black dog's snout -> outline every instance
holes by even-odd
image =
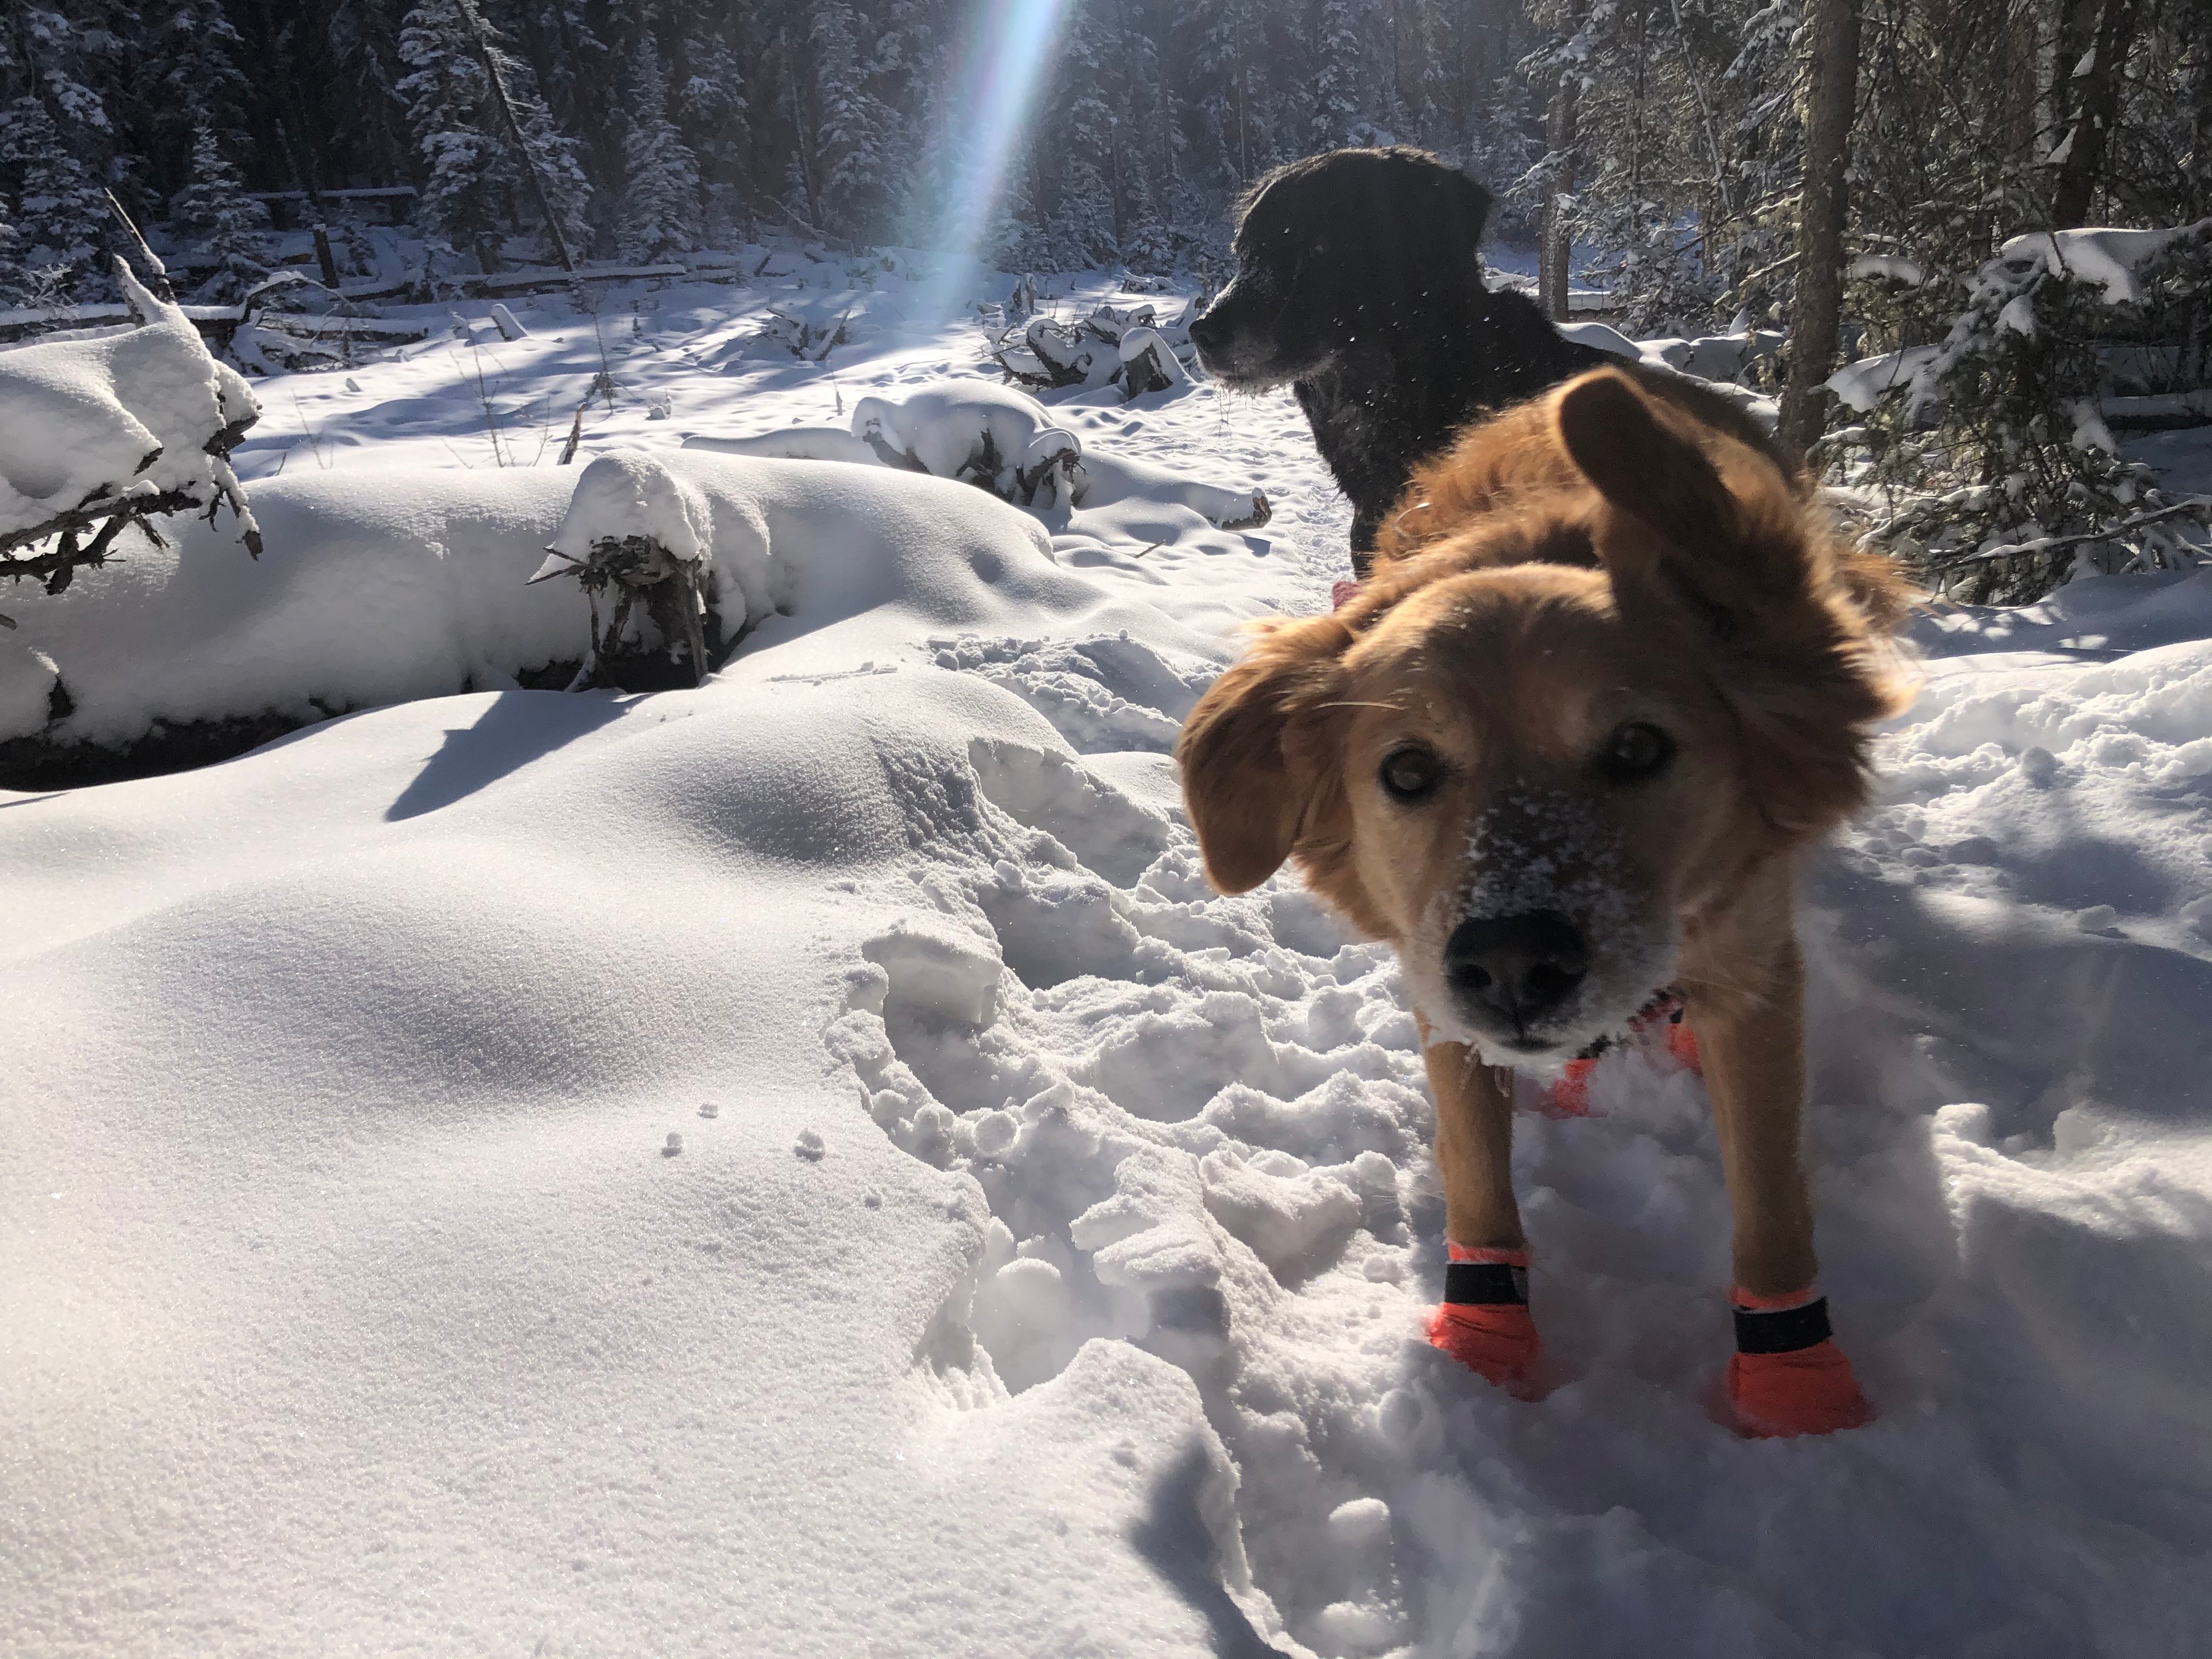
[[[1577,988],[1589,969],[1589,953],[1582,933],[1565,915],[1553,909],[1498,917],[1471,917],[1456,927],[1444,947],[1444,968],[1454,988],[1462,994],[1503,1015],[1517,1027],[1556,1008]]]
[[[1221,307],[1218,301],[1190,324],[1189,337],[1194,346],[1202,353],[1217,351],[1227,343],[1229,331],[1221,317]]]

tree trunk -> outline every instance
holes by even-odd
[[[2060,62],[2054,72],[2065,79],[2072,94],[2066,100],[2075,112],[2052,200],[2052,223],[2057,229],[2079,227],[2087,221],[2095,189],[2101,179],[2109,134],[2118,113],[2124,64],[2142,15],[2138,0],[2104,0],[2091,50],[2094,54],[2086,74],[2075,75],[2076,64]]]
[[[1575,147],[1579,76],[1572,68],[1563,69],[1553,89],[1547,112],[1547,144],[1549,161],[1544,186],[1539,240],[1538,300],[1546,314],[1557,324],[1569,321],[1569,270],[1571,235],[1563,222],[1563,198],[1572,193],[1576,182]]]
[[[2179,217],[2185,222],[2212,211],[2212,0],[2194,0],[2190,14],[2197,34],[2189,151],[2195,163],[2187,174],[2185,207]]]
[[[548,235],[562,270],[574,275],[574,267],[559,219],[506,89],[500,66],[471,0],[459,0],[459,12],[472,39],[495,103],[543,216]],[[496,270],[496,259],[486,265],[487,275]]]
[[[1844,264],[1844,234],[1848,206],[1849,136],[1855,107],[1860,17],[1858,0],[1816,0],[1812,15],[1807,121],[1807,154],[1796,238],[1798,266],[1789,323],[1788,372],[1776,437],[1787,450],[1802,454],[1818,439],[1825,425],[1826,398],[1823,385],[1832,371],[1838,335]]]

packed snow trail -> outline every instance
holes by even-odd
[[[720,488],[751,494],[799,586],[707,689],[637,699],[515,692],[428,700],[321,726],[220,769],[58,797],[0,797],[1,964],[21,1061],[0,1084],[0,1398],[20,1431],[1,1450],[0,1563],[7,1653],[435,1648],[588,1653],[2174,1655],[2212,1618],[2212,1448],[2203,1435],[2212,1159],[2208,1085],[2212,577],[2087,581],[2035,612],[1929,617],[1926,694],[1882,741],[1883,799],[1808,878],[1823,1281],[1881,1419],[1820,1442],[1741,1442],[1707,1414],[1728,1340],[1726,1196],[1700,1086],[1629,1051],[1597,1068],[1588,1119],[1520,1115],[1515,1156],[1553,1389],[1534,1404],[1491,1389],[1422,1341],[1443,1265],[1426,1093],[1395,968],[1283,879],[1235,899],[1206,889],[1166,751],[1248,617],[1321,605],[1344,528],[1288,398],[1228,402],[1205,387],[1134,410],[1058,404],[1086,450],[1267,489],[1274,522],[1225,533],[1163,496],[1053,525],[963,486],[848,463],[727,460]],[[958,353],[927,340],[841,371],[846,404],[940,374]],[[733,398],[725,436],[824,420],[819,378]]]

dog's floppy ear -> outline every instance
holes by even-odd
[[[1648,395],[1621,371],[1605,368],[1576,378],[1553,396],[1553,420],[1561,447],[1611,507],[1653,534],[1650,536],[1599,535],[1597,551],[1619,586],[1663,591],[1695,614],[1709,637],[1722,644],[1775,628],[1774,610],[1803,605],[1826,573],[1812,568],[1815,552],[1806,538],[1801,505],[1771,462],[1746,448],[1726,476],[1697,439],[1694,420]]]
[[[1739,505],[1713,464],[1696,442],[1671,426],[1627,376],[1615,369],[1598,369],[1572,380],[1556,395],[1553,415],[1561,443],[1576,465],[1607,501],[1681,547],[1693,548],[1717,538],[1732,539],[1741,534]]]
[[[1625,524],[1601,525],[1595,542],[1626,611],[1658,596],[1694,617],[1717,684],[1735,713],[1755,794],[1771,824],[1792,838],[1821,833],[1864,799],[1866,726],[1895,708],[1899,694],[1876,657],[1860,609],[1847,601],[1832,538],[1809,518],[1773,464],[1747,449],[1718,465],[1687,428],[1692,417],[1660,407],[1620,372],[1605,368],[1577,379],[1555,395],[1554,416],[1560,443],[1612,509],[1648,533],[1623,533]]]
[[[1250,653],[1217,679],[1188,715],[1176,749],[1187,808],[1200,843],[1209,879],[1223,893],[1243,893],[1263,883],[1278,870],[1327,811],[1328,796],[1342,793],[1328,771],[1323,729],[1333,723],[1322,707],[1342,684],[1339,659],[1353,637],[1343,623],[1331,616],[1274,624],[1261,635]]]

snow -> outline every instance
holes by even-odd
[[[155,299],[119,265],[118,278],[139,325],[54,343],[35,342],[0,350],[0,536],[38,526],[74,508],[178,492],[201,504],[242,499],[228,462],[206,447],[224,428],[258,416],[259,407],[241,374],[210,357],[195,328],[178,307]],[[240,514],[240,531],[253,528],[251,515]]]
[[[0,663],[0,731],[43,718],[58,663],[84,735],[252,708],[360,708],[220,767],[60,794],[0,794],[0,994],[17,1021],[0,1085],[0,1402],[1,1603],[25,1653],[436,1651],[1098,1654],[2167,1654],[2190,1651],[2212,1608],[2203,1271],[2212,1230],[2212,574],[2084,578],[2024,611],[1937,607],[1913,624],[1924,689],[1879,740],[1880,799],[1808,872],[1805,896],[1824,1285],[1880,1419],[1820,1442],[1741,1442],[1707,1414],[1727,1341],[1727,1200],[1702,1088],[1630,1048],[1595,1069],[1589,1118],[1518,1117],[1515,1154],[1552,1392],[1532,1403],[1491,1389],[1420,1340],[1443,1262],[1428,1098],[1396,966],[1342,933],[1289,877],[1231,900],[1207,890],[1167,754],[1178,723],[1255,617],[1322,609],[1346,533],[1293,400],[1190,384],[1125,405],[1109,387],[1029,398],[976,377],[979,331],[877,298],[869,335],[815,362],[737,352],[775,292],[672,287],[628,313],[514,301],[526,336],[490,344],[491,436],[466,352],[443,342],[259,388],[275,428],[246,448],[269,549],[258,565],[205,527],[22,604]],[[587,623],[573,582],[525,586],[549,545],[645,527],[697,549],[738,651],[701,690],[638,696],[497,690],[517,668],[580,654]],[[1023,504],[962,481],[987,431],[1003,459],[1065,433],[1085,483]],[[562,431],[604,361],[621,386],[574,467],[489,465],[537,422]],[[1115,299],[1092,278],[1054,283],[1075,315]]]
[[[580,563],[599,541],[641,535],[657,540],[673,557],[688,562],[711,562],[717,538],[714,511],[700,486],[648,451],[615,451],[595,459],[583,469],[560,528],[548,545],[550,553]],[[541,574],[561,568],[557,556],[539,569]]]
[[[1924,344],[1860,361],[1846,366],[1825,382],[1823,386],[1853,410],[1864,414],[1875,409],[1887,392],[1895,387],[1914,384],[1921,371],[1942,357],[1943,347]]]
[[[2179,239],[2200,237],[2212,232],[2212,218],[2176,228],[2135,229],[2097,228],[2029,233],[2009,239],[1998,249],[1998,261],[2017,267],[2041,265],[2053,276],[2100,286],[2106,304],[2140,304],[2145,296],[2137,273]]]
[[[1905,287],[1919,287],[1927,281],[1927,272],[1922,263],[1898,256],[1863,253],[1853,258],[1848,264],[1845,273],[1847,279],[1854,281],[1873,278],[1880,278],[1897,283]]]

